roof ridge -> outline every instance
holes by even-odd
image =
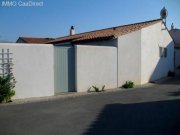
[[[162,20],[163,19],[155,19],[147,21],[146,21],[135,23],[134,23],[123,25],[116,26],[107,28],[99,29],[86,32],[84,32],[72,35],[71,36],[78,36],[78,35],[90,33],[99,31],[111,29],[116,28],[128,26],[140,24],[144,23],[148,23]],[[55,41],[57,39],[63,38],[70,37],[70,35],[66,35],[68,36],[64,36],[56,38],[55,37]]]
[[[38,38],[41,39],[55,39],[55,38],[43,37],[26,37],[22,36],[24,37],[18,37],[21,38],[25,38],[38,39]]]
[[[53,40],[46,42],[47,44],[49,43],[66,42],[68,41],[73,42],[86,40],[90,40],[95,39],[115,36],[119,35],[123,35],[131,32],[134,31],[141,29],[150,25],[152,25],[160,21],[162,21],[162,19],[156,19],[152,20],[146,21],[135,23],[134,23],[123,25],[118,26],[114,27],[107,28],[96,30],[80,33],[68,36],[67,36],[56,38]]]

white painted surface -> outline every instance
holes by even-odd
[[[176,68],[180,67],[180,49],[175,49],[175,64]]]
[[[15,89],[16,95],[12,98],[16,99],[23,98],[38,97],[49,96],[54,95],[54,77],[53,56],[53,47],[52,45],[42,44],[32,44],[4,43],[0,43],[0,49],[4,48],[5,49],[10,49],[10,52],[13,53],[13,62],[14,64],[13,69],[14,67],[13,72],[17,82],[16,85]]]
[[[167,76],[169,70],[174,71],[174,44],[171,37],[168,32],[169,31],[165,30],[164,23],[163,25],[160,21],[159,23],[153,25],[145,28],[141,30],[141,82],[142,84],[146,83],[150,81],[154,81],[162,78]],[[167,57],[160,57],[159,54],[159,46],[162,47],[167,48]]]
[[[132,81],[136,84],[140,84],[141,82],[141,33],[140,31],[136,31],[136,32],[129,33],[129,34],[118,37],[118,86],[122,86],[126,81]]]
[[[115,88],[117,87],[117,49],[116,47],[102,46],[89,46],[83,45],[85,46],[80,45],[76,45],[75,49],[76,53],[76,90],[79,92],[83,91],[87,91],[88,88],[94,85],[100,88],[101,88],[104,84],[106,89]]]

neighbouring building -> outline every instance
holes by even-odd
[[[101,88],[104,84],[106,89],[121,87],[128,80],[132,81],[137,85],[148,83],[166,77],[169,71],[174,71],[174,43],[169,33],[161,19],[114,27],[77,34],[76,35],[74,27],[71,27],[69,36],[57,38],[46,42],[46,44],[21,44],[17,43],[11,44],[0,43],[0,48],[9,49],[13,53],[14,61],[14,73],[17,80],[16,95],[14,98],[21,98],[45,96],[49,96],[61,92],[66,92],[73,91],[80,92],[87,91],[90,87],[95,86]]]
[[[178,29],[174,28],[173,24],[172,23],[171,29],[170,32],[169,30],[170,34],[172,37],[175,43],[175,66],[176,68],[180,68],[180,29]]]
[[[18,43],[28,43],[41,44],[45,43],[49,41],[53,40],[53,38],[43,38],[29,37],[19,37],[17,41],[15,42]]]

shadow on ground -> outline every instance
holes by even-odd
[[[169,92],[169,96],[180,96],[180,91],[175,91],[177,92]]]
[[[169,77],[169,79],[161,81],[154,82],[156,83],[154,84],[165,85],[180,85],[180,76],[177,76],[173,77]]]
[[[180,100],[171,100],[167,101],[163,101],[151,102],[144,103],[122,104],[110,104],[105,106],[96,119],[83,134],[84,135],[180,135]]]

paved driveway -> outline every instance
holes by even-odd
[[[17,105],[0,106],[0,135],[179,135],[180,133],[180,77],[176,77],[176,78],[166,81],[162,84],[158,84],[151,86],[124,91],[108,92],[72,98],[62,99],[51,101],[40,102],[36,103],[32,103]]]

